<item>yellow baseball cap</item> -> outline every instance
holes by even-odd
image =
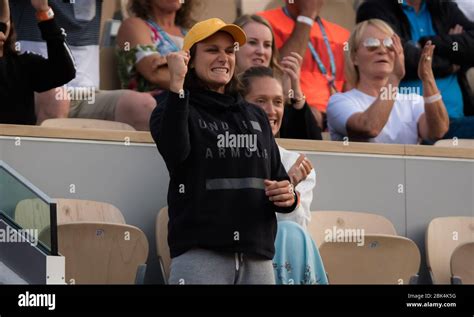
[[[244,31],[238,26],[234,24],[227,24],[219,18],[211,18],[197,23],[192,27],[184,38],[183,50],[188,50],[195,44],[206,39],[214,34],[219,31],[223,31],[229,33],[233,38],[235,42],[239,43],[240,47],[246,43],[246,35]]]

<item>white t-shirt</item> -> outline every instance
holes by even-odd
[[[419,139],[418,132],[418,122],[420,117],[424,112],[424,100],[420,95],[414,94],[398,94],[398,95],[386,124],[378,136],[369,140],[370,142],[383,143],[417,144]],[[359,112],[363,112],[372,105],[377,98],[366,94],[356,89],[353,89],[347,92],[335,94],[330,98],[327,109],[327,115],[329,131],[332,140],[339,141],[343,140],[347,135],[346,125],[349,118],[354,114]]]
[[[311,219],[311,204],[313,197],[313,190],[316,185],[316,174],[314,168],[305,180],[301,181],[294,189],[300,193],[300,205],[295,210],[290,213],[285,214],[283,213],[276,213],[278,221],[292,221],[297,223],[306,229]],[[300,154],[296,152],[290,151],[278,146],[282,164],[287,172],[288,172],[298,159]]]

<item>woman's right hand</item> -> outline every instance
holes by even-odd
[[[401,41],[398,35],[394,34],[392,37],[393,45],[393,49],[392,49],[395,54],[394,61],[394,67],[392,75],[399,83],[404,77],[405,75],[405,62],[403,46],[402,47]]]
[[[186,74],[188,70],[188,65],[190,58],[189,51],[185,52],[186,51],[180,51],[178,52],[174,52],[167,55],[166,58],[170,75],[170,90],[176,93],[178,93],[183,89],[184,81]]]

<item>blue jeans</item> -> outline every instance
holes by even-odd
[[[449,130],[443,138],[446,139],[451,139],[455,137],[459,139],[474,139],[474,116],[466,116],[468,117],[454,118],[450,118],[450,123]]]

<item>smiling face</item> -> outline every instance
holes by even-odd
[[[354,64],[358,67],[360,78],[386,78],[393,72],[394,66],[395,52],[392,50],[387,48],[383,45],[380,45],[377,49],[373,50],[367,48],[362,44],[369,38],[377,39],[382,43],[387,38],[392,37],[375,26],[368,25],[364,33],[363,33],[361,42],[357,48],[354,58]]]
[[[248,22],[243,28],[247,36],[247,43],[241,47],[236,53],[237,61],[237,68],[239,73],[243,72],[249,68],[255,66],[264,66],[269,67],[272,55],[272,46],[273,36],[271,30],[266,26],[260,23],[254,22]]]
[[[196,50],[195,57],[191,66],[194,67],[197,75],[204,83],[210,89],[217,92],[224,93],[225,87],[232,79],[234,72],[235,64],[234,41],[231,35],[225,32],[217,32],[217,33],[206,39],[196,44]]]
[[[274,78],[268,77],[256,77],[251,79],[250,86],[251,87],[247,95],[244,97],[247,102],[260,106],[266,113],[271,126],[273,135],[277,134],[281,126],[284,109],[284,98],[282,84]]]

